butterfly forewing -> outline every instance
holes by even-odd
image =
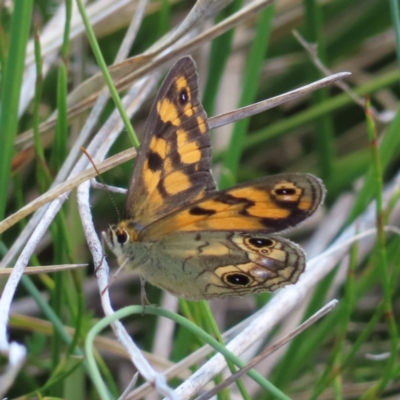
[[[259,231],[265,233],[279,232],[296,225],[312,214],[323,201],[325,190],[323,185],[319,179],[309,174],[298,174],[292,173],[273,176],[260,179],[256,181],[238,185],[230,189],[214,193],[201,200],[157,221],[145,229],[140,236],[144,240],[158,238],[176,231],[221,231],[225,230],[240,231]]]
[[[191,57],[184,57],[175,64],[167,76],[153,105],[146,125],[142,144],[136,162],[127,197],[127,216],[142,227],[172,212],[203,197],[216,189],[214,180],[211,173],[211,150],[208,129],[207,117],[198,98],[198,76],[195,65]]]

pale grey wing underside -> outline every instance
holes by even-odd
[[[151,283],[162,288],[180,297],[196,300],[227,296],[239,296],[266,291],[273,291],[286,285],[295,283],[305,268],[305,257],[301,248],[297,245],[286,239],[276,236],[257,233],[233,232],[221,231],[217,232],[188,232],[171,234],[161,240],[152,243],[149,248],[151,255],[151,260],[141,271],[142,276]]]

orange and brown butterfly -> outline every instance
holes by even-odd
[[[268,177],[238,185],[226,190],[218,191],[211,170],[211,149],[207,116],[199,100],[197,70],[193,59],[187,56],[179,60],[172,68],[164,81],[150,112],[145,128],[142,144],[136,161],[127,196],[126,219],[110,228],[103,236],[109,247],[117,257],[120,265],[135,269],[142,279],[162,288],[179,297],[196,300],[225,296],[239,296],[266,291],[272,291],[297,281],[305,266],[305,257],[301,248],[296,244],[275,234],[296,225],[314,213],[323,200],[325,192],[322,182],[314,176],[308,174],[292,173]]]

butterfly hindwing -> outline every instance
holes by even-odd
[[[155,244],[153,250],[159,258],[159,267],[154,273],[148,269],[146,278],[152,283],[182,297],[194,300],[230,296],[242,296],[246,294],[267,291],[273,291],[288,284],[295,284],[305,267],[305,255],[299,246],[286,239],[275,236],[258,233],[234,232],[221,231],[219,232],[179,232],[167,236]],[[197,266],[201,259],[201,269]],[[164,271],[167,272],[168,277],[164,276]]]
[[[175,211],[179,208],[203,197],[216,189],[214,180],[211,173],[211,150],[207,116],[198,98],[198,76],[194,62],[191,57],[184,57],[173,66],[166,78],[152,107],[146,124],[141,147],[135,165],[128,192],[126,213],[128,218],[143,227],[160,218]]]
[[[205,198],[185,207],[147,227],[141,234],[141,240],[157,239],[176,231],[216,231],[220,230],[245,231],[259,231],[265,233],[279,232],[296,225],[312,214],[323,201],[325,190],[321,181],[312,175],[291,173],[262,178],[256,181],[241,184],[229,189],[211,194]]]

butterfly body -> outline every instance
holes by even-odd
[[[145,280],[178,296],[193,300],[225,296],[237,296],[265,291],[273,291],[289,283],[295,283],[305,267],[305,255],[299,246],[275,234],[298,224],[314,212],[323,200],[325,192],[322,182],[310,174],[285,174],[269,177],[238,185],[226,190],[218,191],[211,172],[211,148],[206,115],[198,99],[198,81],[196,67],[191,57],[184,57],[175,64],[167,76],[151,109],[140,150],[135,165],[128,192],[126,209],[127,219],[112,227],[103,235],[107,244],[117,257],[119,264],[134,269]]]

